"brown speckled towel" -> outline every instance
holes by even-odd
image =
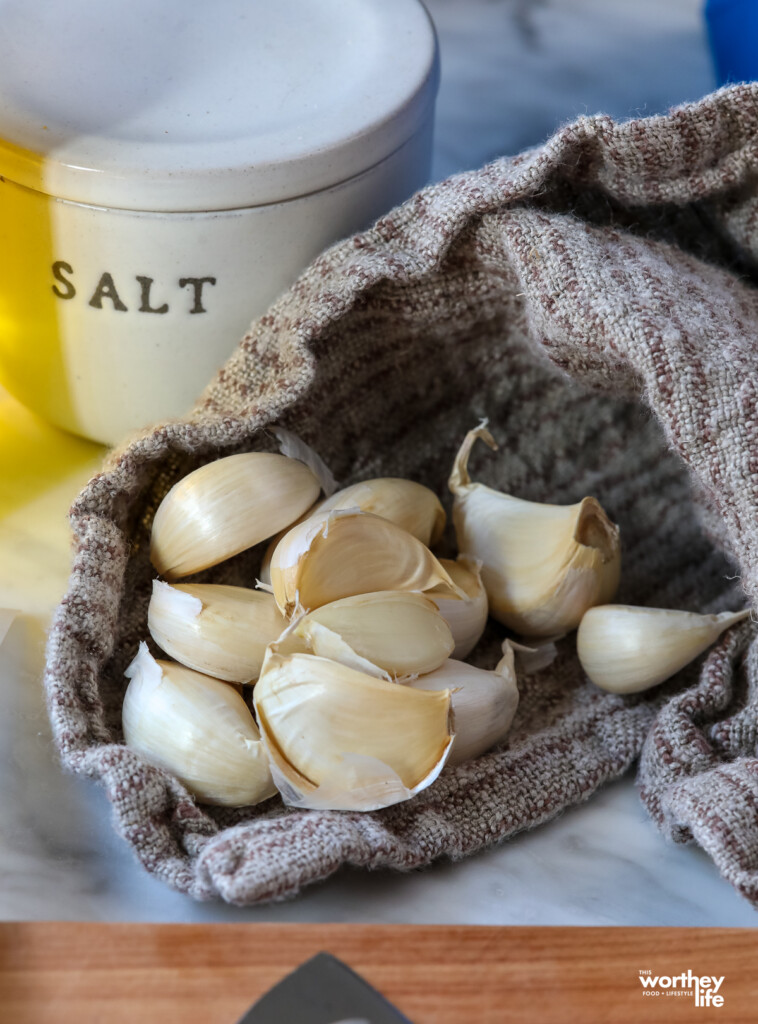
[[[545,146],[428,188],[365,233],[333,247],[251,329],[187,421],[164,424],[116,452],[71,510],[76,549],[69,590],[56,615],[48,644],[47,690],[55,735],[66,767],[101,780],[113,805],[115,825],[148,870],[191,896],[244,904],[290,896],[345,864],[408,869],[445,857],[459,858],[547,820],[625,771],[640,757],[641,798],[660,827],[677,841],[698,841],[742,894],[758,904],[758,641],[749,621],[725,635],[709,655],[651,694],[627,698],[602,693],[584,679],[569,636],[552,666],[520,681],[521,705],[508,746],[452,770],[410,802],[371,814],[287,811],[276,798],[257,808],[228,811],[198,806],[181,785],[122,746],[120,724],[123,671],[145,634],[152,571],[147,556],[151,514],[172,481],[203,462],[234,451],[275,448],[265,425],[280,422],[317,448],[343,484],[378,474],[415,477],[444,495],[452,457],[466,430],[487,415],[501,451],[477,447],[470,463],[475,477],[528,499],[567,503],[595,494],[622,529],[624,567],[619,601],[713,612],[758,599],[758,192],[758,86],[739,86],[664,116],[618,124],[600,115],[561,129]],[[262,552],[256,549],[200,576],[204,580],[252,584]],[[493,667],[503,630],[492,625],[474,654],[476,663]]]

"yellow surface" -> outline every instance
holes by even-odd
[[[55,422],[74,422],[60,338],[58,300],[53,292],[52,264],[56,260],[53,219],[56,201],[42,193],[43,157],[0,140],[0,380],[14,395],[31,408],[42,410]],[[35,187],[21,187],[15,183],[14,174],[22,171],[26,182]]]
[[[71,504],[88,479],[100,469],[106,448],[64,432],[47,424],[23,407],[0,387],[0,607],[15,608],[33,615],[44,625],[64,592],[70,568],[70,531],[67,514]]]
[[[84,467],[89,467],[95,473],[107,449],[95,443],[69,434],[49,425],[25,408],[0,387],[0,521],[12,511],[22,507]]]

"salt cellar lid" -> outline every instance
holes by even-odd
[[[420,0],[139,0],[0,0],[0,176],[63,199],[99,206],[148,211],[190,211],[231,209],[288,200],[342,182],[372,167],[407,142],[430,116],[438,81],[436,34]]]

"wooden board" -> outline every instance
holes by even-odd
[[[544,1024],[706,1021],[755,1022],[758,1018],[758,932],[737,929],[517,928],[341,925],[170,925],[59,923],[0,923],[0,1021],[16,1024],[174,1024],[234,1024],[255,999],[302,962],[323,949],[341,958],[384,994],[416,1024]],[[639,972],[650,969],[655,976],[687,973],[724,977],[722,1007],[695,1008],[692,996],[643,995]]]

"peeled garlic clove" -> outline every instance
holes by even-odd
[[[453,581],[466,596],[463,600],[454,599],[447,595],[429,592],[428,596],[434,603],[450,628],[455,644],[450,658],[461,660],[465,658],[477,644],[485,628],[488,616],[488,601],[486,592],[482,582],[479,562],[462,554],[456,561],[448,559],[440,559],[440,563],[446,570]]]
[[[143,642],[137,655],[125,672],[130,681],[124,698],[122,716],[125,741],[150,763],[171,773],[200,799],[207,803],[234,806],[255,804],[275,794],[267,756],[253,717],[234,687],[173,663],[154,660]]]
[[[620,694],[629,694],[646,690],[668,679],[708,648],[726,629],[750,616],[750,610],[703,615],[684,611],[619,605],[602,605],[589,610],[582,620],[577,635],[577,650],[580,662],[591,681],[604,690]]]
[[[271,579],[277,606],[289,617],[298,605],[309,611],[345,597],[384,590],[424,591],[442,584],[455,594],[461,594],[438,561],[420,541],[390,521],[355,509],[330,511],[321,510],[287,532],[275,550],[271,564]]]
[[[483,425],[468,433],[456,458],[449,484],[455,497],[453,516],[460,551],[482,562],[482,580],[488,595],[490,615],[524,636],[541,636],[565,633],[577,627],[588,607],[609,601],[617,589],[620,575],[620,552],[619,531],[593,497],[569,507],[523,501],[470,480],[466,466],[472,445],[478,437],[494,448],[497,444]]]
[[[427,487],[411,480],[390,477],[372,479],[354,484],[339,491],[323,501],[319,507],[322,511],[357,508],[389,520],[410,533],[428,547],[437,543],[443,534],[446,521],[445,511],[438,497]]]
[[[445,690],[427,694],[359,672],[347,666],[308,654],[281,655],[272,645],[253,693],[263,739],[270,754],[273,775],[286,803],[299,807],[370,811],[408,799],[433,782],[444,765],[452,741],[448,726],[451,695]]]
[[[304,616],[295,628],[295,633],[308,641],[315,654],[344,662],[344,652],[340,655],[324,632],[324,627],[333,636],[338,636],[348,649],[368,663],[395,677],[429,672],[440,666],[453,652],[454,641],[449,627],[433,602],[422,594],[402,591],[383,591],[352,596],[324,605]],[[462,604],[462,601],[450,600],[449,604]]]
[[[515,673],[513,649],[507,640],[503,645],[503,657],[493,671],[486,671],[456,660],[448,660],[440,668],[429,674],[403,684],[414,689],[428,691],[442,689],[450,689],[453,717],[454,744],[447,763],[455,765],[479,756],[504,739],[510,729],[520,698]]]
[[[310,469],[301,462],[278,454],[256,452],[229,456],[207,464],[177,482],[164,498],[155,515],[151,540],[151,561],[160,574],[172,580],[210,567],[272,536],[295,521],[315,502],[320,490],[319,482]]]
[[[200,584],[185,584],[171,585],[154,579],[152,596],[148,610],[148,628],[154,640],[167,654],[187,667],[225,681],[245,683],[256,680],[259,674],[267,645],[277,639],[287,625],[271,594],[235,586]]]

